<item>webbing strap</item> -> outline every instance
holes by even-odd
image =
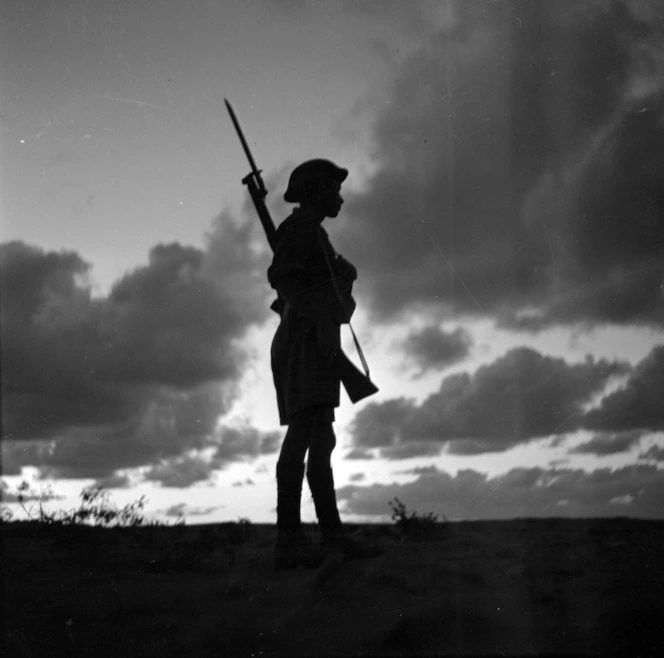
[[[317,232],[318,239],[324,255],[335,291],[340,303],[343,305],[344,301],[337,284],[335,275],[333,270],[324,243],[323,245],[321,234]],[[348,325],[352,334],[356,348],[366,375],[370,380],[370,374],[368,365],[356,335],[349,320]]]

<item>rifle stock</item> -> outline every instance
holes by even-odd
[[[332,367],[333,370],[339,377],[352,403],[355,403],[378,392],[378,387],[363,373],[353,364],[344,352],[341,349]]]

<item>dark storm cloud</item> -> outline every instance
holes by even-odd
[[[254,459],[260,456],[277,452],[282,438],[280,432],[264,432],[252,427],[223,427],[220,432],[220,443],[216,451],[215,461],[220,462],[243,461],[249,459]]]
[[[387,502],[397,497],[411,510],[442,515],[450,519],[491,519],[544,516],[629,516],[653,518],[664,518],[664,472],[651,465],[635,465],[614,470],[600,469],[588,473],[581,470],[563,469],[517,468],[495,478],[472,470],[461,470],[454,476],[439,471],[423,473],[415,481],[404,484],[376,484],[366,487],[351,485],[340,488],[336,493],[345,513],[373,516],[387,515],[389,511]]]
[[[447,442],[446,451],[450,454],[461,456],[470,456],[494,452],[501,452],[506,450],[513,446],[513,443],[498,442],[488,439],[452,439]]]
[[[639,459],[654,460],[660,462],[664,462],[664,446],[658,445],[652,445],[649,449],[639,455]]]
[[[216,416],[225,410],[225,403],[217,385],[211,384],[189,392],[160,390],[147,397],[145,406],[137,410],[125,421],[114,424],[85,427],[70,427],[66,433],[56,434],[47,439],[35,440],[3,441],[3,468],[17,469],[23,466],[38,466],[43,477],[64,478],[87,478],[102,479],[110,477],[118,470],[156,463],[169,462],[190,450],[202,449],[214,444]],[[202,404],[205,400],[207,417],[202,415],[197,423],[191,418],[192,408]]]
[[[638,445],[642,435],[640,431],[632,431],[628,432],[615,434],[600,434],[587,441],[570,451],[571,453],[582,454],[591,454],[601,456],[626,452]]]
[[[76,254],[71,252],[47,253],[19,242],[0,245],[0,263],[2,278],[2,314],[0,319],[2,334],[3,390],[3,438],[27,438],[47,435],[74,420],[85,423],[97,418],[108,421],[122,414],[124,401],[94,377],[88,355],[90,338],[96,330],[95,316],[100,307],[91,299],[90,290],[84,283],[90,267]]]
[[[595,140],[579,160],[560,173],[544,175],[533,193],[528,211],[533,222],[548,234],[555,259],[555,284],[550,288],[549,306],[529,324],[535,328],[547,324],[569,322],[664,325],[664,260],[661,256],[664,244],[664,93],[639,99],[623,110],[595,136]]]
[[[21,469],[23,465],[23,458],[32,453],[25,449],[27,442],[17,442],[0,438],[0,473],[4,476],[14,476],[21,475]],[[16,450],[20,446],[22,450]]]
[[[196,455],[181,455],[165,460],[150,468],[144,477],[146,480],[158,482],[162,487],[187,488],[197,483],[207,481],[214,469],[209,459]]]
[[[161,386],[182,390],[211,381],[237,378],[242,356],[229,342],[244,329],[240,316],[201,274],[203,252],[175,244],[153,248],[149,264],[124,276],[104,299],[94,299],[84,279],[89,267],[73,253],[47,253],[19,242],[2,245],[3,312],[2,316],[3,398],[3,433],[14,438],[46,438],[68,428],[121,422],[131,418]]]
[[[423,446],[427,442],[440,445],[447,442],[449,451],[458,454],[478,454],[484,452],[504,451],[515,444],[579,427],[584,414],[583,405],[601,391],[611,377],[626,372],[625,364],[587,358],[583,363],[569,364],[561,359],[544,356],[529,348],[516,348],[491,364],[481,367],[472,375],[466,373],[454,374],[443,379],[439,390],[418,405],[402,398],[368,405],[358,413],[351,427],[354,445],[360,448],[380,447],[389,449],[413,443]]]
[[[93,486],[97,488],[107,489],[126,489],[130,487],[132,483],[131,479],[126,475],[114,473],[96,481]]]
[[[216,419],[230,407],[246,357],[239,342],[249,326],[266,318],[268,291],[258,272],[264,271],[262,255],[250,250],[251,230],[236,227],[228,215],[215,220],[206,250],[174,244],[157,246],[150,251],[149,263],[124,275],[105,297],[94,297],[88,281],[90,267],[74,252],[47,252],[17,241],[0,245],[0,263],[2,267],[3,468],[14,471],[28,465],[38,466],[48,476],[108,478],[118,469],[150,464],[155,460],[170,459],[213,443]]]
[[[179,388],[185,388],[208,381],[235,377],[240,363],[230,346],[220,341],[220,337],[237,336],[243,327],[241,318],[232,305],[228,305],[212,282],[201,275],[204,255],[199,249],[173,244],[152,248],[149,265],[130,273],[113,286],[107,301],[106,313],[101,320],[111,347],[101,365],[105,377],[113,381],[142,384],[158,383]]]
[[[414,401],[403,398],[398,398],[379,403],[370,403],[355,416],[351,426],[351,431],[354,438],[354,445],[361,449],[390,446],[394,443],[394,439],[399,436],[404,423],[415,407]]]
[[[664,345],[658,345],[634,368],[625,386],[605,397],[598,408],[591,410],[587,415],[584,423],[587,428],[612,432],[636,430],[649,431],[660,431],[664,429]]]
[[[497,3],[470,1],[451,3],[454,20],[399,66],[375,118],[373,139],[376,169],[363,191],[348,198],[347,213],[351,218],[339,240],[343,253],[362,266],[362,280],[375,318],[388,319],[419,306],[493,316],[513,324],[527,313],[539,320],[532,327],[558,322],[662,322],[662,259],[655,260],[664,235],[662,189],[663,109],[655,93],[663,80],[656,55],[662,41],[661,12],[646,11],[656,6],[653,2],[537,3],[515,1]]]
[[[460,328],[450,332],[443,331],[438,326],[431,326],[412,332],[403,343],[403,351],[421,368],[423,372],[430,368],[439,368],[448,366],[461,361],[469,354],[472,340],[468,332]]]

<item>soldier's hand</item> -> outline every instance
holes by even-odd
[[[340,304],[341,309],[340,319],[340,323],[345,324],[349,323],[352,316],[354,312],[356,307],[356,303],[354,299],[350,294],[344,299],[344,303]]]
[[[351,263],[341,256],[337,255],[335,259],[334,264],[336,270],[339,276],[343,277],[350,280],[351,282],[357,279],[357,270]]]

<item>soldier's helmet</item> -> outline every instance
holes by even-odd
[[[306,186],[317,180],[330,179],[344,182],[348,175],[348,170],[340,167],[328,160],[324,159],[312,159],[297,166],[290,175],[288,186],[284,196],[284,200],[289,203],[299,203],[303,200],[302,193]]]

